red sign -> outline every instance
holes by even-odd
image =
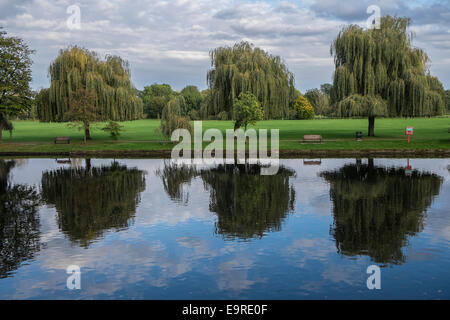
[[[411,136],[412,136],[414,132],[414,128],[412,127],[407,127],[406,130],[405,134],[408,136],[408,143],[410,143]]]

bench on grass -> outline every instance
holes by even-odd
[[[54,141],[55,145],[56,144],[59,142],[63,142],[69,144],[70,144],[70,137],[56,137]]]
[[[322,136],[320,135],[304,135],[303,139],[303,143],[308,142],[317,142],[322,143]]]

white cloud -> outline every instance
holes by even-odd
[[[133,80],[138,89],[155,82],[171,83],[178,90],[189,83],[206,88],[206,72],[210,66],[208,52],[218,46],[231,45],[238,41],[247,40],[274,54],[282,56],[295,75],[297,87],[303,91],[330,81],[334,67],[329,51],[330,43],[344,24],[359,21],[365,21],[367,4],[374,1],[349,1],[326,0],[295,2],[290,1],[264,2],[220,0],[185,1],[137,0],[132,3],[120,0],[112,1],[105,0],[93,2],[84,0],[78,1],[81,11],[81,30],[67,30],[66,21],[69,16],[66,12],[67,7],[74,3],[67,1],[34,0],[15,3],[0,1],[0,23],[10,33],[24,38],[37,52],[33,69],[34,87],[48,86],[47,67],[57,54],[57,49],[76,44],[95,50],[102,54],[119,54],[130,61]],[[450,54],[449,13],[444,4],[433,3],[427,5],[408,6],[406,1],[380,1],[375,1],[381,8],[383,13],[395,13],[413,16],[413,29],[417,36],[415,44],[426,49],[433,62],[431,71],[441,79],[446,87],[450,87],[449,62],[447,58]]]

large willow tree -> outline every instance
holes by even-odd
[[[99,114],[103,120],[124,121],[135,120],[141,118],[143,113],[143,107],[142,100],[137,96],[138,92],[130,81],[130,72],[128,63],[117,56],[106,56],[105,60],[100,59],[96,53],[76,46],[60,51],[59,55],[52,63],[49,68],[49,76],[51,80],[50,88],[42,90],[37,97],[38,115],[41,121],[50,122],[60,122],[67,121],[66,113],[70,108],[70,94],[81,88],[86,90],[95,92],[97,97],[95,104]]]
[[[212,69],[208,72],[207,77],[208,83],[211,90],[212,97],[208,112],[214,115],[224,112],[228,113],[228,118],[232,117],[232,111],[234,101],[239,96],[241,92],[252,92],[263,106],[266,119],[276,119],[288,117],[290,105],[295,98],[294,77],[280,57],[271,55],[261,49],[254,47],[246,42],[236,43],[233,47],[219,47],[210,52]]]
[[[336,245],[339,253],[350,256],[361,255],[369,255],[376,263],[383,263],[402,264],[406,259],[402,251],[408,240],[408,236],[413,236],[423,230],[425,213],[431,204],[435,196],[439,194],[443,178],[435,174],[415,170],[407,174],[403,168],[388,168],[375,166],[372,159],[368,164],[348,164],[337,170],[324,172],[320,175],[330,183],[330,196],[333,203],[334,225],[330,231],[336,241]]]
[[[365,30],[358,26],[352,25],[343,28],[334,41],[331,48],[331,52],[334,56],[335,66],[334,81],[331,98],[335,106],[336,115],[342,117],[365,116],[369,117],[369,136],[374,136],[375,116],[398,117],[406,117],[429,116],[440,114],[445,110],[445,99],[443,87],[437,78],[430,75],[428,68],[429,59],[424,50],[411,46],[413,35],[407,31],[411,19],[386,16],[381,18],[381,28]]]
[[[62,231],[67,234],[72,241],[79,242],[81,246],[86,247],[107,230],[112,229],[120,230],[128,227],[140,200],[140,193],[145,190],[145,173],[135,168],[129,168],[114,161],[110,166],[92,167],[88,160],[85,168],[60,168],[56,170],[44,172],[42,178],[42,198],[48,204],[54,205],[58,214],[58,223]]]

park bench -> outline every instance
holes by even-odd
[[[308,142],[317,142],[322,143],[322,136],[320,135],[304,135],[303,139],[303,143]]]
[[[55,145],[56,144],[59,142],[64,142],[68,144],[70,144],[70,137],[56,137],[54,141]]]

